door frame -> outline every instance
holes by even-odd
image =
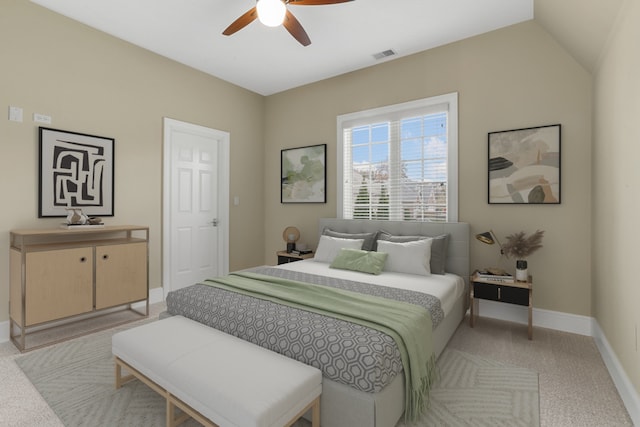
[[[171,175],[172,131],[181,130],[202,135],[206,137],[218,139],[218,186],[217,191],[218,213],[218,268],[222,275],[228,274],[229,266],[229,199],[230,167],[230,133],[186,122],[164,117],[163,122],[163,176],[162,241],[161,251],[162,255],[162,285],[165,299],[170,290],[169,286],[171,275],[170,251],[165,249],[171,246],[171,208],[170,204],[171,198]]]

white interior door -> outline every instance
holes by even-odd
[[[228,155],[229,133],[170,119],[164,118],[164,193],[163,222],[163,284],[165,293],[188,286],[208,278],[228,273]]]

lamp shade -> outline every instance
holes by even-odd
[[[298,241],[300,237],[300,233],[298,229],[296,227],[292,226],[287,226],[283,232],[283,239],[288,243],[294,243]]]
[[[486,244],[494,244],[495,242],[491,231],[487,231],[476,235],[476,239]]]
[[[500,251],[501,255],[504,255],[504,251],[502,246],[500,242],[493,232],[492,230],[485,232],[475,235],[476,239],[486,244],[492,245],[496,243],[497,243],[500,248]]]

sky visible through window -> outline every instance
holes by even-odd
[[[408,179],[412,181],[431,182],[441,182],[447,180],[447,113],[443,112],[435,114],[403,119],[400,122],[400,159]],[[352,163],[358,169],[367,166],[374,167],[388,163],[390,156],[392,132],[390,121],[352,128]]]

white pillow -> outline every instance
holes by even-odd
[[[431,274],[430,267],[431,248],[432,240],[430,237],[425,239],[403,243],[378,240],[377,252],[386,252],[388,255],[383,271],[395,272],[427,276]]]
[[[364,239],[348,239],[333,237],[322,235],[321,237],[313,259],[319,262],[324,262],[331,263],[335,258],[342,248],[357,249],[361,249],[364,241]]]

